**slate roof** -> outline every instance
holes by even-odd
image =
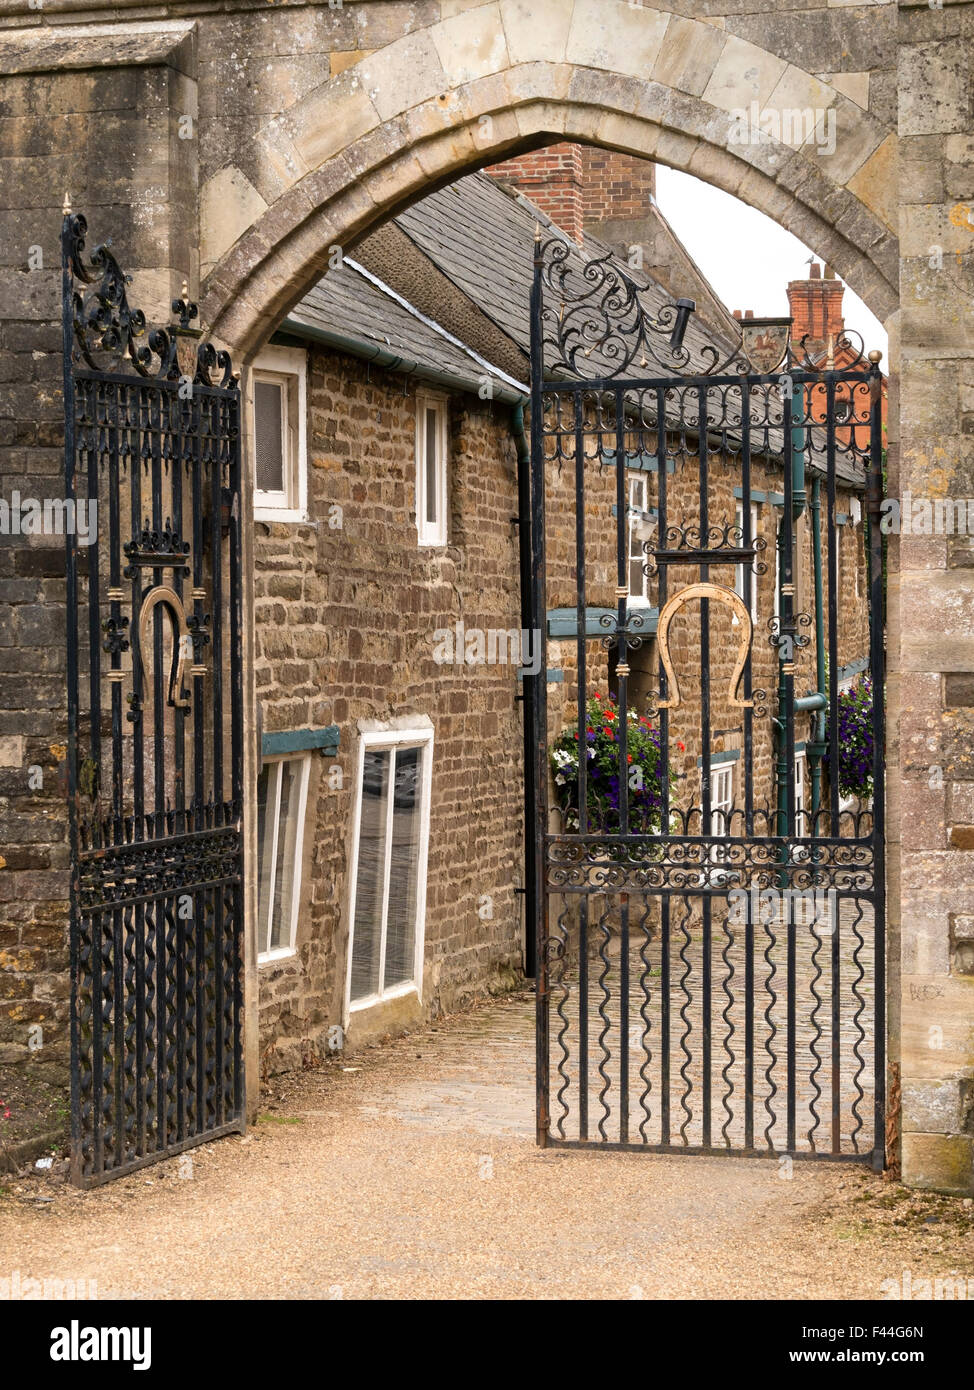
[[[382,363],[390,370],[400,369],[422,377],[450,376],[469,387],[487,371],[519,393],[526,393],[528,387],[503,373],[422,313],[351,258],[346,258],[340,268],[330,271],[288,315],[287,328],[305,328],[323,337],[340,336],[383,353],[391,353],[399,361]]]
[[[397,216],[396,223],[430,261],[528,357],[530,350],[530,301],[536,228],[540,222],[543,237],[556,236],[565,243],[571,274],[577,284],[588,262],[613,253],[609,247],[587,236],[584,251],[522,195],[509,193],[490,176],[476,172],[434,192]],[[474,388],[486,370],[507,388],[524,392],[527,388],[492,365],[348,257],[342,270],[330,271],[288,316],[290,323],[394,352],[399,361],[388,368],[452,377],[467,389]],[[734,342],[711,331],[691,315],[684,342],[693,362],[711,363],[702,355],[707,347],[718,349],[721,361],[733,352]],[[643,273],[617,261],[627,277],[637,285],[644,308],[653,316],[672,299],[668,292]],[[762,399],[759,411],[769,411],[773,427],[765,435],[765,446],[775,455],[782,449],[781,408],[773,398],[770,406]],[[840,455],[836,459],[836,477],[859,488],[865,484],[863,470]],[[824,430],[813,430],[809,463],[825,472]],[[610,375],[614,366],[594,353],[587,363],[586,374]],[[641,369],[648,377],[670,375],[655,364]],[[715,416],[719,421],[723,406],[715,394]]]
[[[613,254],[610,246],[586,234],[584,251],[522,195],[509,193],[490,175],[476,174],[465,177],[427,196],[397,217],[397,224],[417,246],[528,355],[530,351],[530,295],[532,286],[535,230],[540,223],[544,237],[558,236],[568,248],[568,262],[577,278],[589,261]],[[672,303],[671,295],[645,273],[617,262],[640,290],[644,308],[654,316],[663,305]],[[735,341],[715,334],[691,318],[684,343],[694,358],[699,358],[702,347],[713,344],[720,349],[722,359],[732,353]],[[659,376],[669,375],[662,367]]]

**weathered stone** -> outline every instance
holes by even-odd
[[[960,1130],[962,1119],[962,1103],[961,1083],[956,1080],[938,1082],[903,1080],[902,1085],[902,1122],[904,1132],[911,1133],[916,1132],[954,1134]]]
[[[697,96],[701,95],[710,79],[719,54],[725,42],[725,37],[720,30],[710,25],[672,15],[666,28],[658,57],[652,71],[653,80],[665,86],[670,86]]]
[[[451,88],[504,69],[510,62],[500,10],[498,4],[488,4],[444,20],[431,28],[430,34],[439,57],[447,86]]]
[[[763,108],[789,65],[754,44],[733,36],[728,36],[703,95],[704,99],[727,111],[742,110],[749,111],[753,101]]]
[[[627,5],[621,0],[575,0],[565,56],[568,62],[597,69],[605,69],[640,78],[651,71],[658,56],[668,17],[656,10],[636,8]]]
[[[974,1162],[974,1140],[969,1136],[913,1133],[904,1133],[902,1141],[902,1174],[905,1182],[913,1186],[959,1195],[969,1195],[971,1191],[971,1175]]]
[[[560,0],[500,0],[500,8],[511,61],[516,64],[540,61],[560,64],[564,59],[572,15],[571,8]]]

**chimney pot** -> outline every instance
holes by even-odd
[[[813,262],[810,267],[809,274],[809,279],[821,279],[821,267],[817,262]]]

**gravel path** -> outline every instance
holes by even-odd
[[[227,1138],[87,1194],[71,1189],[56,1175],[5,1179],[0,1192],[0,1276],[94,1279],[99,1297],[438,1298],[882,1298],[882,1281],[911,1270],[913,1280],[956,1272],[974,1281],[974,1230],[970,1203],[911,1194],[857,1167],[795,1164],[791,1180],[782,1179],[776,1162],[539,1150],[533,1144],[533,997],[522,995],[490,1003],[458,1019],[270,1087],[260,1122],[245,1136]]]

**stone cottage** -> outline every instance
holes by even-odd
[[[340,259],[282,323],[250,373],[254,458],[256,685],[260,727],[258,948],[262,1067],[283,1070],[463,1006],[477,993],[511,988],[524,974],[521,665],[536,671],[541,645],[523,624],[519,580],[517,461],[525,453],[530,291],[536,230],[562,237],[578,266],[603,256],[633,278],[654,307],[688,293],[701,307],[686,340],[694,352],[711,342],[730,354],[740,329],[671,233],[652,199],[652,165],[562,145],[460,180],[417,203]],[[632,419],[626,457],[631,614],[648,639],[632,659],[635,698],[650,710],[660,665],[654,635],[658,601],[651,567],[659,489],[656,422]],[[571,470],[552,466],[549,486],[547,680],[552,735],[577,716],[574,497]],[[774,694],[778,658],[767,634],[777,611],[777,549],[782,502],[780,426],[755,453],[749,493],[750,526],[765,550],[753,576],[736,566],[713,577],[748,600],[754,627],[754,684]],[[673,807],[698,804],[702,777],[709,776],[715,813],[731,833],[743,802],[741,720],[715,697],[709,750],[700,747],[699,688],[689,675],[687,701],[670,731],[681,753]],[[864,668],[868,645],[860,467],[841,470],[837,515],[843,593],[840,684]],[[615,602],[615,458],[590,428],[591,480],[587,503],[588,591],[584,621],[590,635]],[[666,423],[670,520],[694,523],[696,435],[676,410]],[[728,436],[712,456],[712,517],[739,534],[744,524],[739,454]],[[776,749],[767,719],[755,736],[754,775],[759,803],[775,816]],[[796,523],[797,607],[814,607],[813,526],[807,513]],[[724,612],[713,617],[715,686],[732,665],[738,634]],[[807,832],[813,780],[800,738],[794,768],[798,833]],[[614,655],[591,642],[589,689],[615,690]],[[695,639],[690,623],[677,619],[670,639],[675,661],[689,670]],[[803,696],[817,689],[815,635],[797,660]],[[599,220],[609,202],[620,216],[607,228]],[[646,246],[643,269],[622,252]],[[841,315],[833,312],[830,331],[841,338]],[[773,398],[768,419],[780,421],[780,402]]]

